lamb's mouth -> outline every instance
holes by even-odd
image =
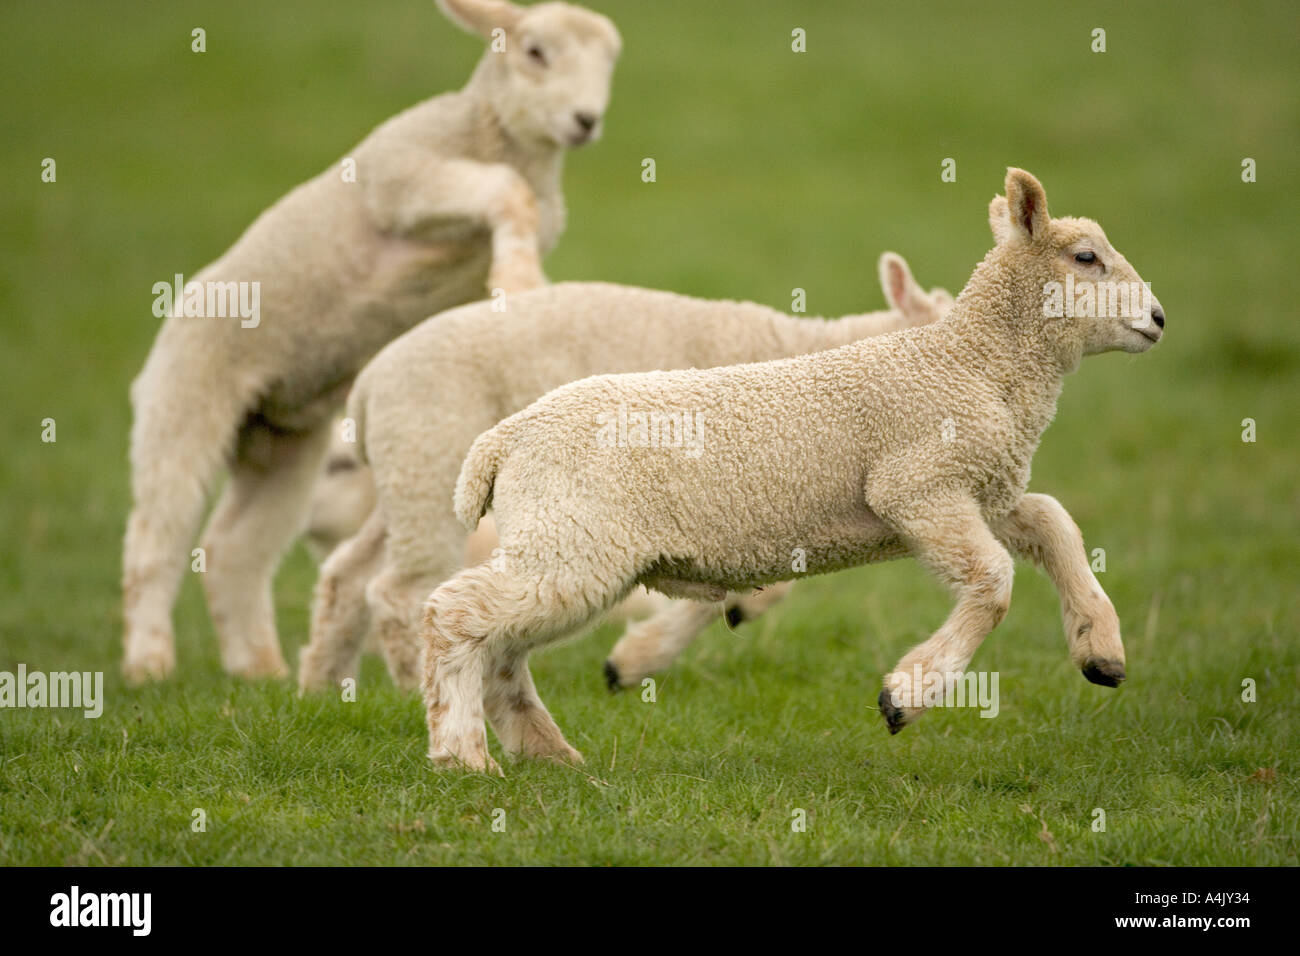
[[[1140,328],[1136,326],[1130,326],[1130,329],[1140,334],[1150,341],[1153,344],[1158,342],[1160,337],[1158,334],[1152,334],[1144,328]]]

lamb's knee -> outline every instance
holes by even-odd
[[[444,585],[432,594],[420,609],[418,631],[418,666],[426,694],[430,693],[440,670],[445,675],[463,670],[471,660],[480,660],[488,632],[482,609],[486,600],[474,594],[471,589]],[[456,579],[447,584],[457,585]]]
[[[1014,564],[1009,554],[1004,552],[995,559],[990,559],[975,577],[970,586],[970,593],[992,620],[991,626],[996,626],[1004,619],[1010,608],[1014,577]]]
[[[221,592],[230,570],[225,559],[226,550],[224,542],[217,536],[205,533],[198,545],[203,564],[203,572],[200,576],[200,582],[210,605],[214,597]]]
[[[1020,526],[1020,539],[1028,538],[1031,543],[1031,553],[1040,563],[1054,554],[1065,554],[1082,550],[1084,545],[1082,532],[1069,513],[1057,499],[1049,495],[1036,493],[1023,495],[1015,513]]]
[[[365,591],[362,585],[362,573],[358,562],[351,560],[351,555],[347,551],[349,546],[345,543],[340,547],[335,549],[325,560],[321,566],[315,590],[317,602],[325,599],[336,600],[342,595],[360,593],[360,597],[364,600]]]
[[[1017,506],[1017,511],[1036,517],[1056,519],[1065,519],[1067,523],[1074,524],[1065,508],[1055,497],[1042,493],[1026,493],[1020,499]]]
[[[248,575],[251,569],[247,561],[240,561],[239,554],[241,549],[237,538],[229,532],[222,530],[210,530],[203,535],[199,542],[205,571],[200,577],[205,592],[210,598],[215,594],[219,593],[230,583]]]
[[[475,643],[481,642],[505,609],[501,590],[493,580],[494,574],[481,566],[461,572],[439,586],[429,594],[421,607],[420,619],[422,631],[426,636],[436,632],[454,635],[458,639]]]

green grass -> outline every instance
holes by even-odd
[[[905,253],[922,283],[958,289],[989,244],[984,208],[1012,163],[1042,178],[1055,212],[1093,216],[1152,285],[1170,317],[1165,340],[1150,355],[1093,358],[1070,381],[1038,457],[1032,487],[1059,496],[1108,562],[1102,579],[1125,625],[1129,681],[1119,692],[1091,686],[1068,665],[1052,588],[1028,567],[1018,575],[1012,612],[976,656],[975,667],[1001,673],[1001,714],[987,721],[971,710],[936,711],[892,739],[873,707],[882,672],[943,619],[949,599],[917,565],[903,562],[806,582],[770,616],[731,635],[716,626],[660,683],[657,704],[604,692],[598,668],[615,628],[538,656],[535,680],[587,768],[515,765],[504,780],[436,774],[425,766],[421,709],[367,662],[357,702],[296,699],[288,686],[246,686],[222,677],[198,586],[188,580],[177,613],[181,674],[168,685],[131,692],[120,681],[119,548],[127,501],[127,388],[153,337],[151,283],[210,261],[268,204],[339,156],[388,114],[466,78],[479,46],[443,22],[429,0],[371,3],[10,3],[1,6],[0,370],[6,414],[0,422],[0,670],[105,670],[107,705],[98,721],[61,711],[0,710],[0,863],[733,863],[1296,864],[1300,829],[1296,762],[1300,539],[1295,383],[1300,370],[1296,6],[1286,3],[1152,5],[779,3],[601,0],[626,37],[605,139],[568,164],[569,231],[547,265],[551,277],[604,279],[789,306],[792,288],[807,289],[810,310],[829,314],[879,306],[873,262],[884,247]],[[297,548],[278,578],[281,635],[292,660],[304,639],[313,566]],[[192,27],[208,30],[208,53],[188,52]],[[808,53],[789,52],[792,27],[808,30]],[[43,157],[57,158],[58,183],[39,182]],[[1090,30],[1105,27],[1109,52],[1090,53]],[[1258,161],[1258,183],[1240,181],[1242,157]],[[957,183],[939,181],[942,158],[957,159]],[[658,183],[639,181],[645,156],[657,159]],[[57,419],[57,444],[39,441],[44,417]],[[1240,441],[1245,417],[1257,421],[1258,442]],[[1242,679],[1257,681],[1258,701],[1241,701]],[[807,832],[791,832],[794,809],[807,811]],[[193,809],[206,810],[206,833],[191,830]],[[1092,832],[1094,807],[1106,810],[1106,832]]]

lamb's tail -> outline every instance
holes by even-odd
[[[458,519],[469,531],[473,531],[491,502],[494,484],[498,470],[509,451],[509,443],[504,429],[499,425],[479,435],[467,455],[458,478],[454,496],[454,510]]]

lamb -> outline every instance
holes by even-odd
[[[230,249],[187,282],[170,311],[161,295],[154,308],[166,317],[143,369],[130,388],[134,417],[131,441],[133,506],[124,542],[125,677],[134,682],[165,677],[176,664],[171,611],[210,487],[224,464],[231,477],[202,537],[203,581],[226,672],[251,678],[287,675],[273,621],[271,575],[287,545],[303,528],[309,490],[327,448],[329,421],[357,371],[380,347],[430,314],[492,293],[511,294],[544,284],[540,260],[555,244],[566,220],[560,179],[565,151],[597,138],[621,41],[610,20],[579,7],[553,2],[526,9],[500,0],[438,0],[442,11],[461,26],[495,40],[463,89],[422,102],[381,124],[340,162],[293,190],[259,216]],[[217,312],[235,291],[253,308],[237,320],[206,315],[203,292],[221,290]]]
[[[348,414],[356,423],[359,451],[371,466],[379,504],[359,533],[336,549],[322,567],[313,608],[310,644],[303,650],[298,681],[303,692],[329,686],[354,673],[367,626],[377,634],[394,681],[406,687],[418,685],[419,611],[430,591],[461,567],[466,535],[450,509],[456,477],[474,438],[553,388],[593,373],[707,366],[768,359],[827,348],[900,327],[928,322],[951,306],[952,297],[941,289],[927,294],[916,283],[902,258],[889,252],[880,259],[881,279],[893,309],[830,321],[796,318],[756,304],[700,300],[665,292],[599,283],[565,283],[508,299],[505,313],[493,311],[493,303],[477,303],[437,316],[387,346],[359,376],[348,403]],[[717,610],[705,606],[657,618],[617,658],[629,667],[662,666],[711,620]],[[734,617],[757,614],[783,590],[728,598],[728,612]]]
[[[932,637],[907,653],[885,680],[878,705],[892,733],[916,719],[930,701],[912,677],[949,681],[966,669],[981,642],[1009,610],[1014,552],[1045,568],[1060,594],[1070,656],[1089,681],[1114,687],[1126,676],[1118,616],[1087,565],[1081,533],[1060,504],[1047,495],[1026,493],[1033,454],[1054,413],[1064,377],[1087,355],[1112,350],[1141,353],[1159,341],[1166,319],[1148,287],[1123,308],[1058,318],[1047,300],[1067,277],[1079,288],[1142,281],[1091,219],[1050,218],[1044,189],[1033,175],[1012,167],[989,211],[996,244],[977,266],[948,316],[935,323],[792,359],[720,368],[592,377],[558,389],[476,439],[454,492],[456,513],[470,529],[491,502],[500,534],[500,560],[464,570],[433,592],[422,616],[423,674],[430,756],[435,765],[500,772],[487,748],[485,715],[507,754],[581,762],[538,697],[527,664],[528,653],[577,629],[640,583],[675,596],[716,599],[725,592],[792,578],[792,552],[815,574],[906,556],[916,557],[956,591],[956,606]],[[692,419],[703,437],[701,455],[670,442],[610,440],[608,417],[617,408]]]

